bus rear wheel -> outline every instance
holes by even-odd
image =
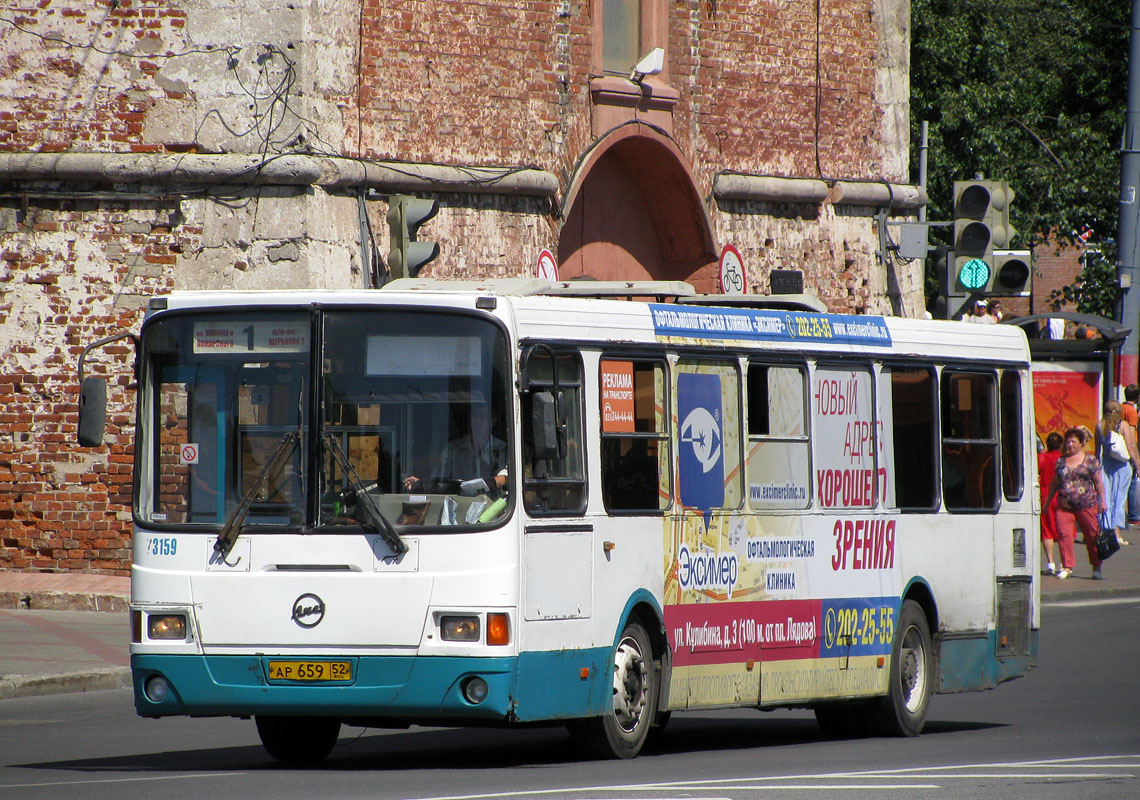
[[[637,755],[644,745],[656,712],[658,689],[650,639],[641,623],[631,622],[625,627],[614,651],[613,698],[610,712],[600,717],[578,720],[570,726],[572,735],[587,753],[599,758],[631,758]]]
[[[257,715],[255,720],[258,733],[265,750],[276,760],[295,765],[311,765],[319,763],[331,752],[337,741],[341,725],[340,720],[329,717],[290,717]]]
[[[917,736],[922,732],[935,681],[935,666],[931,633],[923,609],[913,600],[905,600],[902,605],[892,649],[888,694],[879,700],[874,715],[874,726],[882,735],[901,736]]]

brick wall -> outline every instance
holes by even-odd
[[[816,139],[816,7],[810,3],[760,3],[738,2],[692,3],[696,41],[689,40],[690,31],[680,28],[681,19],[675,17],[673,53],[690,53],[673,61],[676,81],[686,87],[682,102],[691,106],[681,116],[691,116],[692,145],[685,145],[686,136],[677,133],[683,147],[691,147],[702,168],[780,175],[845,177],[849,179],[891,177],[882,173],[884,143],[879,141],[873,85],[878,32],[867,2],[847,1],[823,4],[818,28],[820,56],[819,135]]]
[[[505,6],[498,3],[441,3],[428,0],[375,0],[366,5],[363,27],[361,154],[378,158],[535,164],[567,176],[581,152],[589,122],[590,3],[535,2]],[[884,172],[884,154],[901,143],[881,141],[874,85],[879,30],[867,1],[849,0],[824,5],[818,28],[820,58],[819,139],[816,135],[816,23],[813,3],[697,2],[669,2],[668,78],[681,95],[674,113],[674,137],[694,165],[700,188],[707,192],[715,171],[730,170],[765,174],[899,180],[906,176]]]
[[[1074,283],[1082,268],[1081,259],[1086,248],[1082,245],[1072,246],[1064,246],[1054,243],[1045,243],[1036,247],[1034,251],[1035,261],[1034,265],[1032,295],[1032,312],[1030,312],[1028,298],[1020,300],[1021,306],[1014,305],[1012,297],[1009,304],[1014,308],[1022,308],[1024,313],[1047,313],[1050,309],[1050,297],[1053,291]],[[1061,310],[1076,311],[1073,306],[1062,306]]]
[[[94,570],[124,574],[130,555],[129,509],[133,439],[133,393],[129,368],[133,353],[128,342],[111,344],[90,361],[89,373],[110,378],[107,445],[88,452],[75,448],[78,398],[76,363],[84,344],[137,326],[142,298],[171,289],[170,268],[193,234],[189,230],[171,231],[166,213],[153,208],[131,209],[88,202],[81,211],[72,203],[58,203],[45,207],[32,207],[25,218],[11,212],[0,214],[0,342],[4,343],[0,370],[0,566],[17,569]]]

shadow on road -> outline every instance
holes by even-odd
[[[527,728],[414,728],[409,730],[385,731],[345,726],[333,754],[312,770],[491,770],[516,767],[537,767],[585,761],[562,726]],[[762,749],[829,740],[808,711],[780,718],[737,711],[675,715],[665,730],[655,735],[640,758],[698,752]],[[128,773],[133,772],[198,773],[289,768],[271,758],[258,744],[235,747],[200,748],[105,758],[44,761],[16,765],[12,767],[94,773],[105,772]],[[927,722],[925,736],[1004,727],[1000,724],[934,720]],[[798,712],[775,712],[790,715]]]

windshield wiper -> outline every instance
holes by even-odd
[[[375,504],[344,451],[339,441],[333,434],[326,432],[323,436],[324,445],[332,454],[342,472],[348,479],[356,495],[358,508],[364,518],[360,520],[366,527],[381,536],[395,554],[402,554],[408,551],[408,546]]]
[[[227,519],[214,545],[213,562],[224,560],[238,537],[242,524],[256,497],[271,476],[279,473],[301,439],[301,430],[299,426],[296,430],[289,432],[277,446],[234,511]]]

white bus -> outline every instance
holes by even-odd
[[[413,278],[376,291],[178,292],[152,300],[138,338],[131,664],[138,715],[252,716],[268,753],[290,762],[316,762],[330,753],[342,725],[564,724],[588,751],[606,757],[633,757],[675,709],[810,707],[830,734],[920,733],[932,693],[987,689],[1028,671],[1036,661],[1039,621],[1036,473],[1027,341],[1019,328],[812,312],[774,298],[697,296],[684,284],[437,283]],[[101,442],[105,384],[92,375],[83,380],[81,443]]]

